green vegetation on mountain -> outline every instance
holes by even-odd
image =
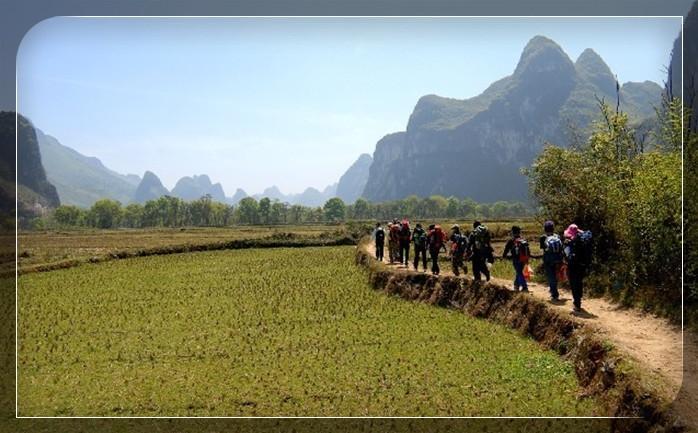
[[[3,147],[0,162],[0,212],[2,216],[2,226],[9,226],[15,223],[11,221],[16,214],[21,225],[32,218],[43,215],[60,204],[60,200],[55,187],[47,180],[37,139],[37,132],[29,120],[20,115],[16,117],[15,112],[0,112],[0,141]],[[17,169],[16,176],[17,198],[17,209],[15,209],[15,165]],[[16,121],[18,130],[14,130]],[[17,150],[15,154],[15,143]]]
[[[69,147],[63,145],[53,137],[37,129],[37,135],[43,161],[49,181],[55,185],[62,203],[85,207],[90,207],[97,201],[104,198],[117,200],[123,203],[130,202],[133,198],[140,178],[134,175],[124,176],[105,167],[99,159],[85,156]]]
[[[436,194],[445,196],[470,197],[479,201],[506,200],[525,200],[527,196],[526,179],[520,174],[521,168],[528,166],[541,151],[546,141],[569,145],[571,128],[583,137],[588,136],[591,121],[598,118],[597,101],[602,100],[615,105],[616,98],[620,98],[620,110],[629,114],[631,123],[637,124],[655,116],[655,109],[660,106],[662,88],[653,82],[616,84],[615,77],[603,60],[591,49],[585,50],[574,64],[556,42],[537,35],[525,47],[513,74],[495,82],[480,95],[466,100],[459,100],[430,95],[420,98],[409,120],[406,131],[388,135],[377,143],[367,183],[362,196],[374,202],[402,198],[414,194],[424,197]]]

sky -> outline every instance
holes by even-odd
[[[24,36],[17,55],[18,111],[30,119],[36,127],[84,155],[97,157],[108,167],[123,174],[154,171],[170,190],[181,177],[204,173],[223,186],[228,197],[239,187],[252,194],[276,184],[284,193],[298,193],[310,186],[320,189],[335,182],[361,153],[373,154],[376,142],[386,134],[403,130],[419,97],[429,94],[462,99],[478,95],[493,82],[512,73],[528,40],[541,34],[557,42],[573,61],[586,47],[596,50],[622,82],[651,80],[663,84],[673,43],[681,29],[681,18],[95,18],[57,17],[38,23]]]

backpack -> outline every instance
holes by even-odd
[[[390,229],[390,240],[393,241],[397,241],[399,236],[400,226],[397,224],[393,224]]]
[[[399,235],[401,240],[405,240],[409,241],[410,237],[410,229],[409,224],[407,221],[403,221],[402,225],[401,226],[400,233]]]
[[[585,231],[580,231],[573,241],[572,240],[564,250],[566,254],[568,262],[571,263],[581,265],[585,267],[590,265],[592,256],[592,234],[590,230]]]
[[[592,254],[592,232],[589,230],[580,232],[577,236],[581,254],[580,261],[584,266],[588,266],[591,264]]]
[[[473,248],[476,250],[481,250],[490,244],[490,233],[488,229],[485,225],[480,225],[472,231],[473,243]]]
[[[467,249],[468,245],[468,240],[466,236],[461,234],[455,234],[454,237],[452,247],[452,252],[459,254],[464,254]]]
[[[421,248],[425,247],[427,239],[427,235],[425,231],[422,229],[415,229],[412,235],[414,243],[416,247],[421,247]]]
[[[383,228],[382,227],[378,227],[380,228],[377,228],[375,234],[375,238],[377,243],[383,243],[385,238],[385,233]]]
[[[560,238],[557,234],[553,234],[547,236],[544,242],[546,252],[554,253],[559,254],[563,251],[563,246],[562,242]]]
[[[528,243],[525,239],[521,238],[514,238],[513,241],[512,256],[517,259],[521,263],[528,263],[530,256],[530,251]]]
[[[544,253],[544,257],[548,260],[554,263],[558,263],[562,261],[563,244],[561,239],[557,234],[547,235],[544,241],[545,250]]]
[[[440,226],[436,224],[436,227],[431,231],[429,239],[429,243],[430,249],[435,250],[440,250],[443,244],[444,239],[444,235],[442,230]]]

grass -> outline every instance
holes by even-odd
[[[491,269],[491,273],[493,277],[507,279],[513,282],[515,275],[515,271],[511,259],[504,260],[496,260]],[[534,274],[531,281],[536,282],[541,282],[545,281],[544,275],[536,273],[535,272],[538,266],[542,263],[541,259],[530,258],[529,264],[534,271]]]
[[[453,311],[403,301],[369,289],[365,272],[352,264],[354,247],[222,251],[128,259],[51,272],[24,275],[19,278],[19,412],[20,416],[55,415],[194,415],[316,415],[320,416],[461,415],[593,415],[596,409],[595,399],[577,399],[578,385],[572,366],[531,340],[503,327]]]
[[[345,225],[318,225],[247,226],[128,229],[116,229],[110,230],[88,229],[34,231],[20,231],[18,239],[18,263],[20,270],[42,265],[48,265],[71,260],[84,261],[122,251],[129,252],[140,250],[188,244],[203,245],[224,241],[248,239],[259,239],[277,234],[292,233],[298,236],[311,238],[316,237],[334,238],[353,234],[352,229]],[[493,246],[497,255],[501,255],[511,224],[518,224],[524,228],[524,232],[529,238],[532,254],[540,254],[535,229],[538,224],[531,220],[486,222],[495,240]],[[6,251],[0,251],[0,274],[14,273],[15,252],[12,248]],[[446,220],[440,222],[447,230],[454,222],[469,230],[471,222],[467,221]],[[2,235],[5,245],[14,245],[14,234]],[[371,221],[364,221],[362,225],[371,225]]]
[[[342,227],[321,225],[311,226],[242,226],[218,228],[214,227],[163,228],[147,229],[125,229],[103,230],[94,229],[47,231],[28,231],[19,233],[18,240],[19,269],[49,264],[67,260],[84,260],[120,251],[128,251],[188,244],[201,245],[230,240],[259,239],[277,234],[290,233],[306,237],[333,236]],[[14,261],[14,252],[6,256],[0,255],[0,271],[9,269]]]

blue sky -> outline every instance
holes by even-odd
[[[360,153],[373,153],[376,141],[386,134],[404,129],[410,114],[420,96],[432,94],[462,99],[479,94],[492,82],[512,73],[527,41],[538,34],[554,39],[573,60],[586,48],[592,48],[604,58],[621,82],[652,80],[662,83],[674,39],[680,31],[679,18],[529,18],[311,19],[157,18],[65,18],[48,19],[35,26],[25,37],[18,53],[18,110],[32,120],[36,126],[81,153],[100,158],[105,165],[121,173],[155,172],[169,189],[181,176],[205,173],[222,184],[228,196],[240,187],[253,194],[275,184],[285,193],[299,192],[309,186],[321,188],[336,181]]]

